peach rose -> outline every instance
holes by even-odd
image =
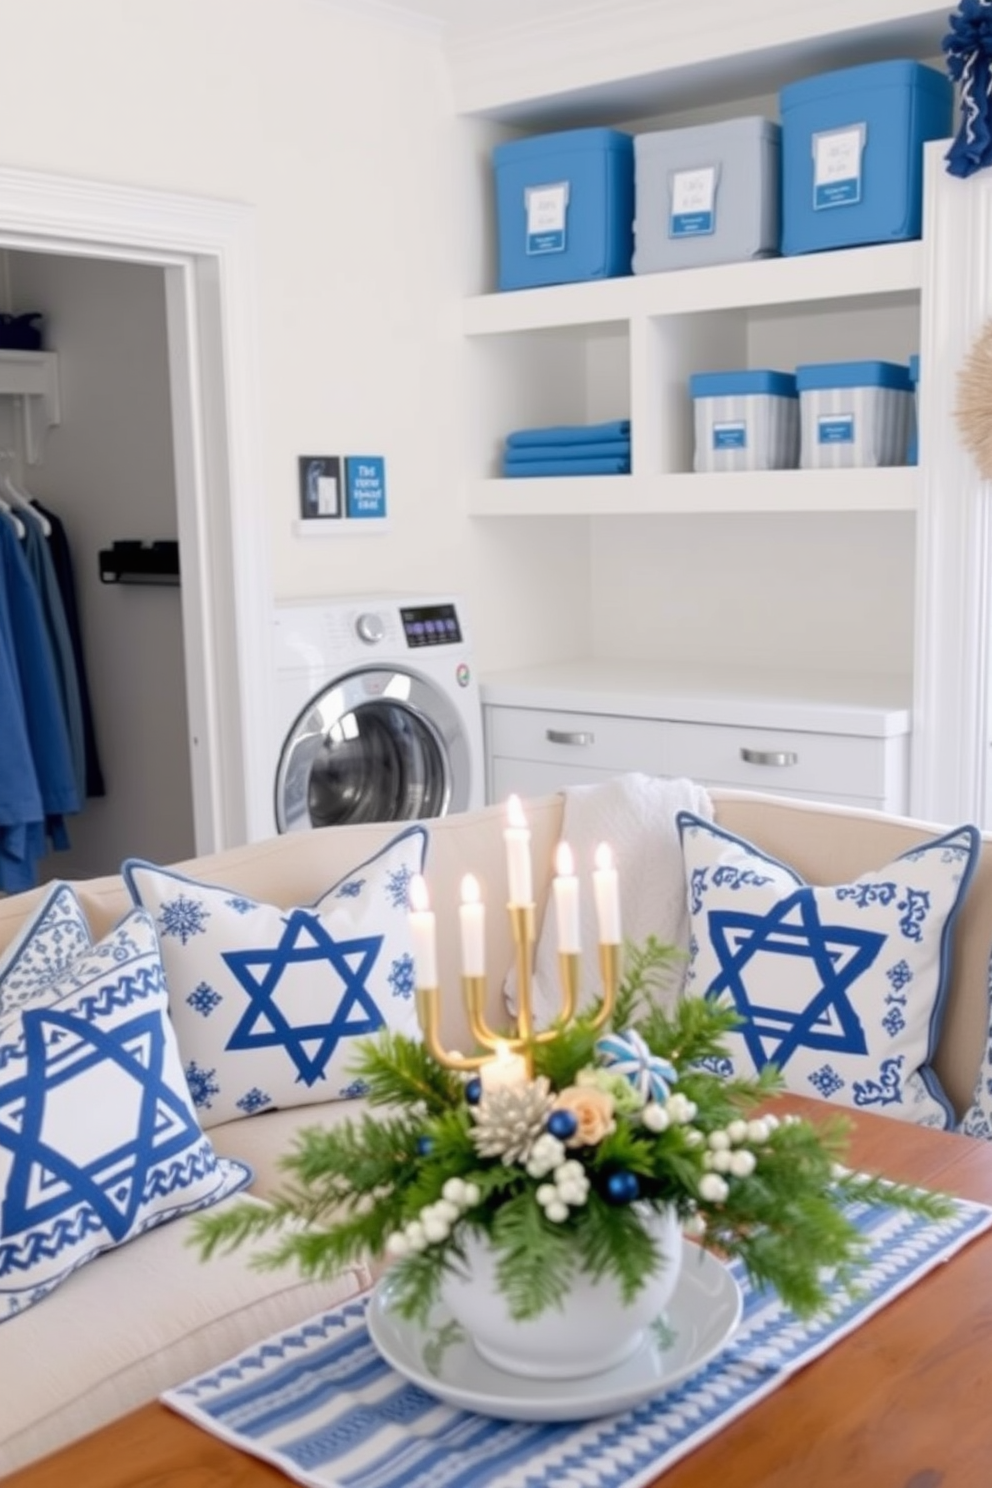
[[[611,1093],[594,1086],[578,1086],[574,1085],[561,1091],[555,1099],[554,1109],[569,1110],[578,1121],[577,1131],[565,1142],[568,1147],[593,1146],[615,1128],[614,1115],[614,1101]]]

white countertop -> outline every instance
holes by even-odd
[[[683,667],[667,662],[587,658],[483,674],[479,680],[483,705],[501,706],[732,725],[885,737],[910,733],[912,684],[909,677],[826,673],[789,673],[707,667]]]

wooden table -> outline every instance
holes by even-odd
[[[658,1480],[662,1488],[952,1488],[981,1488],[992,1482],[992,1231],[982,1235],[712,1439],[680,1461]],[[229,1446],[156,1402],[145,1406],[72,1445],[3,1479],[4,1488],[259,1488],[290,1481],[274,1468]],[[857,1167],[992,1204],[992,1144],[909,1127],[877,1116],[858,1115],[850,1156]],[[792,1099],[775,1104],[815,1117],[822,1107]]]

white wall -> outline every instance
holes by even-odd
[[[71,545],[96,736],[107,795],[88,799],[81,814],[67,819],[71,849],[50,855],[41,865],[41,877],[84,877],[115,871],[129,853],[167,862],[191,856],[195,852],[179,588],[105,584],[99,578],[98,552],[120,539],[175,539],[176,519],[163,272],[153,267],[88,258],[11,252],[4,265],[13,310],[44,309],[47,345],[58,353],[62,421],[46,435],[42,464],[23,470],[28,488],[62,518]]]
[[[483,190],[481,175],[465,157],[475,149],[455,121],[440,42],[431,35],[384,24],[320,0],[154,0],[138,5],[112,0],[0,0],[0,29],[8,62],[0,95],[0,132],[5,164],[251,203],[256,212],[265,481],[270,494],[268,538],[275,594],[282,598],[408,587],[465,594],[481,667],[543,659],[570,648],[586,574],[559,573],[560,535],[553,524],[512,536],[463,517],[460,474],[463,417],[458,367],[459,304],[473,254],[457,223],[467,190]],[[390,530],[381,537],[345,540],[297,538],[297,457],[304,453],[382,453],[386,458]]]

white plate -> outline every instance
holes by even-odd
[[[458,1408],[500,1418],[535,1421],[583,1420],[616,1413],[669,1389],[705,1364],[730,1339],[740,1320],[742,1305],[740,1287],[725,1266],[695,1244],[684,1241],[682,1266],[678,1284],[661,1325],[649,1331],[644,1343],[630,1358],[608,1371],[574,1380],[544,1380],[514,1376],[483,1361],[441,1304],[432,1309],[426,1329],[401,1317],[395,1305],[395,1289],[387,1275],[376,1284],[367,1312],[368,1331],[378,1351],[393,1368],[429,1393]]]

